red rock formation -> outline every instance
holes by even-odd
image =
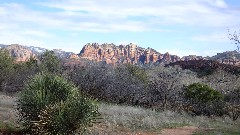
[[[217,53],[218,54],[214,56],[210,58],[210,59],[218,61],[220,63],[233,65],[240,66],[240,52],[236,51],[225,51],[227,52]]]
[[[9,51],[10,55],[14,58],[16,62],[24,62],[28,60],[32,57],[34,57],[37,55],[33,54],[33,52],[31,50],[23,46],[17,44],[14,44],[10,45],[3,49],[7,49],[5,50]]]
[[[236,65],[240,66],[240,53],[236,51],[229,51],[218,54],[212,57],[205,57],[193,55],[185,56],[181,58],[175,55],[171,55],[168,53],[162,54],[151,48],[143,48],[139,47],[135,44],[121,45],[117,46],[113,44],[104,44],[100,45],[96,43],[91,44],[89,43],[84,46],[79,54],[75,54],[70,52],[66,52],[58,49],[53,50],[56,55],[60,58],[63,58],[70,61],[73,60],[81,61],[85,59],[98,62],[102,61],[109,64],[128,63],[134,64],[139,63],[145,64],[150,63],[157,63],[155,62],[166,64],[179,61],[203,60],[214,60],[224,64]],[[35,57],[41,54],[41,52],[32,51],[31,47],[22,46],[17,44],[11,45],[2,45],[1,48],[8,50],[11,56],[15,58],[16,62],[22,62],[27,61],[31,57]]]
[[[181,61],[185,61],[194,60],[202,60],[206,59],[201,56],[191,55],[188,56],[183,56],[181,59]]]
[[[124,63],[130,63],[132,64],[141,63],[145,64],[150,63],[161,62],[165,63],[174,62],[180,59],[178,56],[174,56],[167,53],[163,55],[153,49],[149,48],[146,49],[139,47],[135,44],[121,45],[117,46],[113,44],[104,44],[100,45],[96,43],[92,43],[94,44],[86,44],[81,51],[79,55],[81,58],[85,58],[99,62],[100,61],[104,61],[109,64]]]
[[[72,54],[67,58],[72,59],[78,59],[80,57],[76,54]]]

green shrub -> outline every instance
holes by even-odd
[[[55,55],[53,51],[47,51],[43,53],[40,57],[40,63],[41,61],[40,67],[42,71],[45,71],[53,73],[60,73],[62,70],[62,68],[60,63],[60,59]]]
[[[194,83],[190,85],[185,88],[185,97],[191,100],[192,100],[202,103],[207,103],[220,100],[223,100],[223,95],[219,92],[213,89],[207,85],[206,85],[199,83]]]
[[[47,73],[43,74],[38,74],[31,80],[26,85],[24,89],[21,93],[18,100],[18,108],[20,116],[20,121],[22,121],[24,127],[28,129],[31,133],[42,134],[71,134],[78,131],[78,132],[82,133],[84,129],[91,125],[96,118],[98,113],[97,105],[91,100],[87,98],[80,94],[77,87],[63,78],[62,77]]]
[[[214,115],[221,116],[225,113],[223,109],[224,105],[223,99],[223,95],[219,92],[213,89],[207,85],[199,83],[194,83],[186,87],[185,88],[184,94],[188,104],[192,107],[192,112],[197,115],[209,115],[207,116]]]
[[[148,79],[147,72],[146,74],[145,70],[135,65],[129,64],[126,65],[128,72],[129,72],[131,76],[135,77],[144,83],[147,83]]]

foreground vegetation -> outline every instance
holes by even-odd
[[[32,134],[66,134],[83,133],[88,126],[92,125],[98,115],[98,110],[97,106],[93,101],[82,95],[76,86],[65,79],[59,76],[53,74],[47,73],[40,73],[33,77],[27,84],[21,92],[17,101],[17,107],[19,114],[20,120],[25,129]]]
[[[240,128],[239,130],[240,123],[239,118],[237,121],[233,121],[228,117],[219,117],[209,118],[205,116],[192,116],[186,113],[178,113],[170,111],[158,111],[144,108],[140,107],[134,107],[123,105],[112,104],[106,103],[99,103],[99,111],[102,115],[100,120],[99,118],[96,123],[92,126],[94,127],[89,128],[85,134],[127,134],[131,133],[134,134],[141,133],[145,133],[160,134],[163,129],[169,128],[173,128],[185,126],[194,126],[198,128],[195,132],[196,135],[203,134],[240,134]],[[0,115],[5,117],[0,117],[2,122],[1,121],[0,127],[1,131],[10,132],[21,132],[24,130],[16,124],[17,119],[15,114],[7,117],[8,111],[2,111],[3,106],[7,107],[13,112],[14,97],[8,97],[9,100],[8,103],[1,103],[0,110],[1,108]],[[5,96],[3,93],[1,96]]]
[[[101,133],[105,134],[127,132],[160,132],[161,129],[189,125],[198,127],[203,131],[196,131],[196,134],[213,133],[219,132],[234,133],[240,133],[236,126],[239,126],[240,106],[240,74],[237,72],[232,73],[221,68],[213,69],[210,72],[204,68],[199,70],[183,69],[178,66],[164,66],[151,64],[147,65],[141,65],[120,64],[115,66],[88,61],[82,66],[76,63],[71,65],[64,65],[62,60],[56,57],[53,52],[49,51],[46,52],[38,58],[31,58],[28,62],[22,63],[15,63],[5,50],[0,50],[0,74],[0,91],[9,94],[23,93],[17,98],[18,102],[18,122],[6,118],[6,112],[12,111],[12,101],[7,99],[0,101],[1,105],[1,130],[15,132],[23,132],[30,131],[42,133],[57,134],[71,133],[76,130],[85,131],[85,129],[91,134]],[[92,125],[87,121],[92,117],[87,117],[80,115],[86,112],[86,116],[91,116],[95,117],[97,114],[96,106],[89,100],[84,100],[90,97],[101,103],[99,109],[102,119],[90,129],[86,128]],[[87,119],[86,126],[81,126],[82,118]],[[213,130],[205,130],[205,129],[213,128]],[[67,127],[74,127],[72,130]],[[83,113],[82,110],[87,111]]]

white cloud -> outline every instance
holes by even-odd
[[[6,14],[6,9],[2,7],[0,7],[0,16],[2,16]]]
[[[6,45],[13,44],[28,45],[36,46],[47,47],[46,43],[40,40],[32,38],[33,37],[27,37],[22,35],[14,34],[7,32],[3,32],[5,33],[0,33],[0,44],[8,44]]]
[[[217,42],[215,43],[220,42],[226,42],[230,40],[227,38],[227,33],[224,34],[211,34],[199,35],[192,37],[192,40],[196,41],[207,42]]]
[[[223,8],[227,8],[228,7],[224,0],[215,0],[213,1],[216,6]]]
[[[54,35],[44,31],[34,30],[27,30],[22,33],[23,34],[27,36],[33,36],[46,38],[50,38],[54,37]]]
[[[240,20],[236,20],[236,16],[237,18],[239,12],[227,7],[229,6],[222,0],[203,0],[187,1],[171,0],[167,1],[159,0],[160,1],[152,0],[130,0],[132,1],[124,0],[118,2],[106,0],[77,1],[69,0],[64,0],[56,2],[54,1],[50,3],[42,3],[42,5],[53,8],[61,9],[65,11],[65,16],[67,12],[69,16],[80,14],[84,16],[82,12],[84,11],[89,18],[85,16],[87,21],[93,19],[100,24],[105,23],[111,24],[111,21],[115,23],[120,21],[123,22],[127,21],[129,17],[135,16],[142,17],[149,17],[149,19],[141,20],[141,22],[145,22],[145,26],[149,28],[153,25],[160,24],[186,24],[199,26],[203,26],[220,27],[233,24],[235,25],[239,24]]]
[[[144,31],[158,31],[162,29],[158,25],[162,26],[178,24],[193,26],[216,27],[233,27],[239,26],[240,22],[238,18],[239,12],[228,7],[224,0],[200,0],[190,1],[170,0],[166,1],[160,0],[159,1],[153,0],[130,0],[132,1],[124,0],[120,1],[98,0],[79,1],[73,0],[62,0],[60,1],[52,0],[47,2],[37,3],[38,6],[44,6],[53,9],[53,12],[39,11],[27,8],[25,5],[14,3],[4,4],[0,5],[0,19],[5,21],[0,23],[0,25],[10,22],[18,24],[23,24],[27,23],[33,25],[32,27],[40,27],[44,29],[59,29],[69,31],[89,31],[100,32],[123,31],[131,31],[135,32]],[[131,18],[139,18],[135,20],[131,20]],[[61,10],[54,11],[56,8]],[[13,10],[5,10],[7,9],[15,9]]]

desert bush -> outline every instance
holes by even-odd
[[[127,70],[131,76],[132,76],[143,82],[143,83],[147,83],[148,81],[148,76],[146,72],[143,68],[141,68],[138,66],[130,64],[127,64],[126,66]]]
[[[230,118],[234,121],[238,119],[240,115],[240,105],[239,104],[235,104],[227,102],[224,108]]]
[[[222,70],[217,70],[211,75],[205,76],[200,79],[204,80],[202,82],[207,85],[214,89],[219,91],[220,92],[224,94],[227,94],[229,90],[230,91],[231,91],[239,87],[240,87],[240,76],[238,75],[232,74],[226,71]]]
[[[5,80],[9,78],[9,76],[14,70],[14,62],[13,58],[10,57],[12,56],[10,56],[8,51],[1,49],[0,50],[0,90],[4,90],[5,85],[3,84]]]
[[[62,69],[60,62],[60,59],[55,55],[53,51],[47,51],[45,52],[41,55],[39,59],[40,59],[40,68],[43,72],[44,71],[55,73],[59,73],[63,70]]]
[[[140,100],[143,95],[144,97],[145,84],[143,80],[139,79],[139,77],[145,74],[144,70],[134,66],[124,65],[124,64],[113,67],[113,66],[100,63],[92,63],[85,65],[85,67],[75,67],[69,71],[68,70],[68,75],[71,80],[80,87],[82,91],[90,95],[99,100],[104,101],[116,103],[135,105],[139,105],[141,101]],[[145,76],[144,79],[146,79]]]
[[[131,66],[127,64],[128,65],[120,65],[113,70],[111,78],[112,78],[112,82],[106,90],[108,91],[105,93],[111,93],[107,96],[112,97],[116,98],[112,100],[118,101],[116,102],[118,103],[123,103],[133,105],[138,105],[143,104],[144,100],[144,97],[146,97],[146,92],[147,75],[145,71],[139,67],[135,66]]]
[[[149,73],[150,79],[148,84],[150,103],[158,108],[175,110],[178,109],[181,105],[183,101],[183,93],[182,89],[183,85],[188,85],[186,84],[192,83],[196,81],[200,81],[196,78],[196,74],[188,70],[182,70],[181,68],[177,67],[157,67],[152,70],[151,69]]]
[[[80,87],[83,92],[88,94],[100,100],[104,100],[106,96],[104,92],[104,89],[108,86],[106,85],[111,84],[111,77],[109,76],[111,73],[111,67],[105,66],[107,65],[103,65],[96,63],[93,63],[85,65],[85,67],[74,67],[71,71],[67,73],[69,77],[76,85]]]
[[[199,83],[194,83],[190,85],[189,84],[186,88],[185,86],[184,93],[185,97],[187,100],[187,102],[191,104],[193,110],[191,111],[197,115],[209,115],[207,116],[214,115],[220,115],[220,116],[224,114],[223,108],[224,104],[223,99],[223,94],[213,89],[207,85]]]
[[[31,59],[23,63],[18,63],[14,64],[14,70],[13,70],[11,75],[10,73],[6,79],[5,78],[4,84],[5,86],[4,90],[8,92],[8,93],[11,92],[21,91],[23,89],[24,83],[29,77],[33,76],[39,72],[40,72],[39,66],[37,64],[36,60],[33,58],[29,58]]]
[[[78,88],[71,83],[62,77],[58,76],[48,73],[40,73],[33,77],[26,85],[24,89],[20,94],[18,101],[18,109],[21,121],[24,127],[34,134],[71,134],[77,131],[81,132],[90,125],[95,119],[98,114],[97,105],[91,100],[79,93]]]
[[[230,91],[225,97],[225,101],[228,103],[225,105],[225,109],[229,117],[233,119],[231,120],[235,120],[234,121],[238,119],[240,115],[240,87],[237,87],[239,88],[232,90],[234,91]]]

